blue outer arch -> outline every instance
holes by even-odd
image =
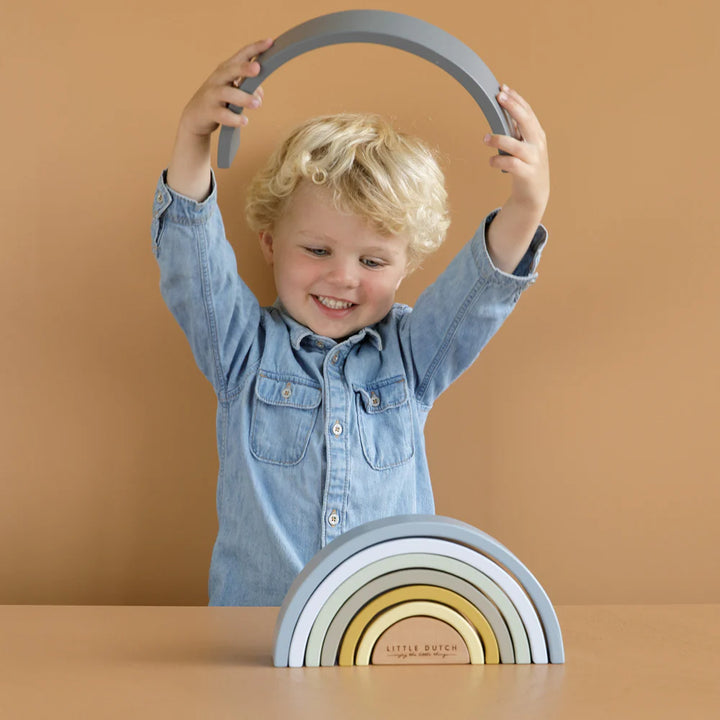
[[[369,522],[346,532],[317,553],[296,578],[287,593],[279,613],[275,629],[273,662],[276,667],[288,666],[290,643],[299,617],[310,596],[329,573],[354,554],[372,545],[389,540],[410,537],[429,537],[443,539],[463,544],[493,559],[513,574],[530,598],[536,609],[546,638],[549,662],[562,664],[565,660],[563,642],[559,623],[554,608],[542,586],[522,562],[500,543],[489,535],[466,523],[447,517],[432,515],[401,515]]]
[[[487,66],[473,50],[449,33],[423,20],[399,13],[379,10],[348,10],[316,17],[292,28],[278,37],[270,48],[259,56],[261,70],[258,76],[244,79],[239,88],[251,94],[277,68],[297,56],[321,47],[352,42],[380,44],[406,51],[426,59],[449,73],[469,92],[486,117],[493,133],[512,135],[512,130],[505,112],[499,105],[495,97],[499,90],[498,82]],[[240,144],[240,129],[222,125],[218,145],[218,168],[229,168]],[[241,107],[229,103],[228,108],[239,114],[243,111]]]

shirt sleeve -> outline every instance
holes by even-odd
[[[520,296],[537,278],[537,268],[548,234],[544,225],[538,227],[528,249],[513,273],[507,273],[494,266],[487,250],[486,230],[499,210],[495,210],[487,216],[474,236],[458,253],[444,272],[421,294],[412,311],[405,315],[402,334],[408,345],[416,380],[415,393],[418,401],[428,406],[461,374],[471,365],[514,308]]]
[[[231,390],[241,375],[260,322],[260,309],[256,298],[238,275],[236,259],[231,246],[227,240],[221,215],[217,202],[217,190],[213,173],[210,197],[200,203],[177,193],[168,186],[164,171],[158,182],[155,194],[151,227],[152,247],[160,269],[160,287],[163,298],[187,337],[198,365],[221,399]]]

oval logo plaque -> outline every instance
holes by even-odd
[[[467,647],[461,636],[452,626],[436,618],[415,616],[397,622],[386,630],[379,638],[374,647],[371,662],[378,665],[401,664],[468,664],[470,660]]]

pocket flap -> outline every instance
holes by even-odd
[[[404,377],[395,377],[367,386],[355,386],[355,390],[360,394],[365,411],[369,413],[373,413],[382,412],[388,409],[400,406],[407,401],[407,385]]]
[[[302,381],[295,377],[285,377],[273,375],[261,371],[258,375],[255,392],[258,398],[266,403],[274,405],[301,408],[315,408],[321,403],[321,389]]]

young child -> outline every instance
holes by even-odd
[[[512,192],[503,208],[490,214],[448,267],[423,293],[413,309],[393,302],[402,279],[442,242],[448,225],[442,172],[422,142],[399,134],[377,116],[345,115],[316,118],[293,132],[254,181],[247,200],[247,216],[274,276],[278,299],[272,307],[262,308],[238,274],[235,257],[224,233],[210,161],[210,137],[219,125],[246,125],[247,113],[238,116],[226,108],[228,102],[250,110],[261,105],[262,89],[250,96],[237,89],[241,79],[260,72],[255,57],[273,43],[268,40],[247,46],[216,69],[183,110],[170,165],[157,186],[152,227],[153,248],[160,267],[162,295],[187,336],[198,364],[213,386],[218,398],[217,429],[219,472],[217,495],[219,530],[211,561],[209,592],[211,605],[279,605],[296,575],[319,549],[350,528],[379,517],[435,512],[423,434],[424,421],[436,397],[471,364],[532,281],[547,231],[539,224],[550,193],[545,134],[528,104],[515,92],[505,88],[499,97],[524,139],[488,135],[485,143],[510,155],[493,155],[489,164],[511,174]]]

